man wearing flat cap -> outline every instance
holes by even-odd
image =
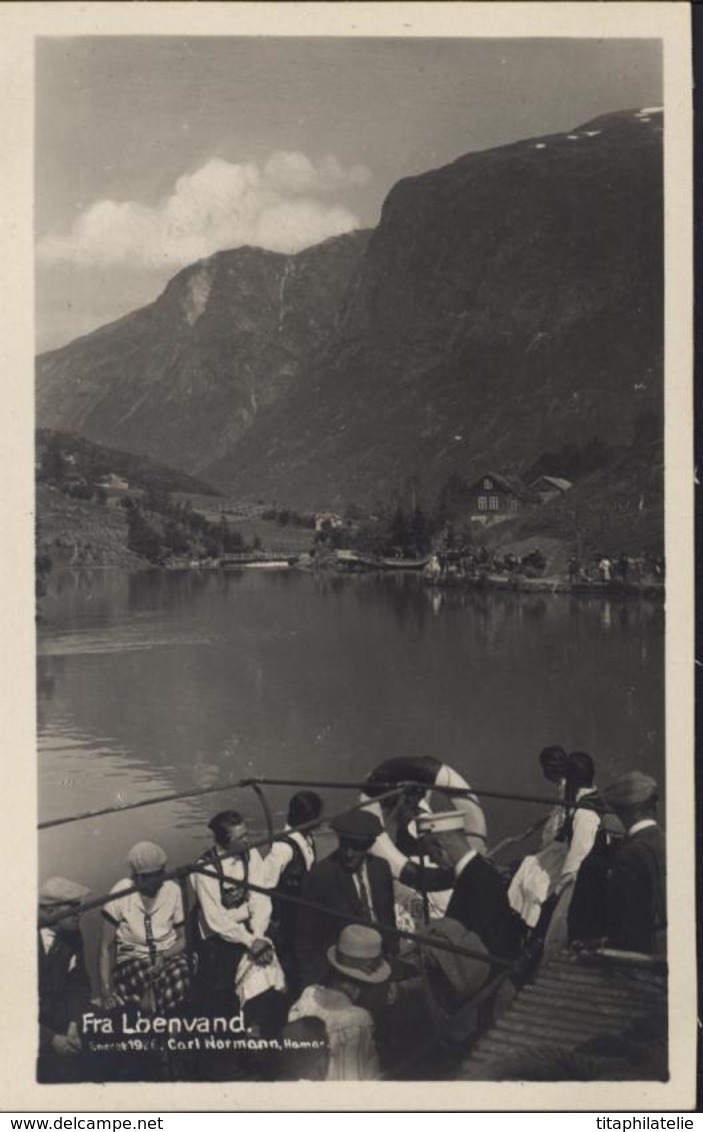
[[[330,826],[338,836],[339,846],[329,857],[313,866],[303,882],[301,898],[326,908],[326,912],[299,906],[296,927],[296,953],[303,986],[320,982],[326,976],[328,949],[335,943],[345,922],[331,913],[338,912],[368,924],[395,927],[394,898],[391,871],[386,861],[370,855],[369,851],[381,831],[381,824],[375,816],[360,808],[340,814],[330,821]],[[397,937],[384,936],[384,954],[397,954]]]
[[[90,891],[85,887],[63,877],[52,877],[40,886],[38,917],[38,937],[39,1014],[40,1032],[37,1077],[42,1084],[80,1080],[82,1059],[78,1025],[82,1012],[88,1008],[90,1001],[90,985],[84,961],[83,942],[79,924],[81,904]]]
[[[606,919],[609,945],[620,949],[663,956],[666,952],[666,882],[665,837],[657,822],[658,787],[655,779],[637,770],[621,776],[603,792],[603,799],[625,826],[626,836],[615,857],[606,897]]]

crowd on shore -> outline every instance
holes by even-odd
[[[644,554],[630,555],[623,551],[619,554],[596,553],[589,559],[581,559],[575,554],[570,555],[565,569],[555,574],[541,549],[537,547],[521,557],[509,552],[503,555],[490,551],[484,546],[475,551],[471,550],[438,552],[432,555],[424,569],[424,576],[429,581],[463,580],[478,581],[487,576],[505,576],[519,578],[563,577],[572,587],[587,586],[662,586],[665,580],[665,561],[663,557]]]
[[[438,760],[428,757],[389,759],[370,774],[361,804],[328,819],[338,843],[333,853],[319,860],[314,831],[324,819],[322,798],[311,790],[298,791],[289,800],[286,827],[264,854],[252,845],[247,824],[238,810],[220,810],[209,822],[212,843],[190,870],[186,889],[168,876],[166,852],[152,841],[139,841],[127,853],[129,874],[117,881],[102,906],[96,999],[85,967],[80,915],[89,890],[75,880],[55,876],[41,884],[39,898],[39,1081],[102,1080],[109,1062],[92,1052],[82,1024],[88,1011],[108,1020],[130,1016],[242,1018],[246,1035],[269,1043],[267,1056],[245,1049],[189,1053],[180,1070],[187,1079],[264,1079],[371,1080],[394,1074],[428,1032],[427,995],[437,996],[450,1016],[465,1015],[462,1050],[475,1038],[478,1013],[470,1010],[473,999],[495,981],[490,1006],[497,1012],[551,954],[565,948],[607,948],[654,957],[666,955],[665,846],[657,815],[658,784],[648,775],[633,770],[599,791],[591,756],[552,745],[540,753],[540,768],[555,802],[543,819],[524,833],[488,850],[476,796],[468,809],[429,809],[430,791],[454,780]],[[501,865],[505,849],[525,841],[529,835],[540,842],[537,850]],[[130,1079],[143,1079],[148,1061],[131,1056]],[[392,781],[418,785],[387,790]]]

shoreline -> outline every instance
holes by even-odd
[[[567,580],[554,576],[533,578],[493,574],[481,574],[475,577],[448,576],[442,579],[428,579],[418,570],[385,568],[381,569],[348,570],[331,563],[317,565],[305,563],[286,566],[285,571],[307,573],[331,571],[342,576],[369,575],[385,576],[392,575],[412,576],[418,578],[430,589],[466,589],[487,592],[537,594],[606,599],[619,598],[635,598],[641,600],[664,601],[666,596],[665,584],[657,582],[626,583],[619,580],[571,583]],[[210,566],[165,567],[146,562],[141,566],[117,564],[62,564],[53,568],[52,576],[69,571],[73,573],[100,572],[123,572],[128,574],[152,571],[165,575],[184,574],[232,574],[240,571]]]

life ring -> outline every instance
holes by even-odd
[[[407,756],[387,760],[375,768],[366,778],[367,786],[360,799],[365,804],[364,808],[375,815],[384,827],[369,851],[374,855],[386,860],[395,879],[399,878],[401,873],[410,860],[396,845],[386,829],[382,803],[375,800],[396,783],[416,781],[426,787],[426,793],[433,789],[446,787],[470,791],[469,783],[454,769],[431,756]],[[467,842],[467,847],[476,849],[480,852],[485,851],[487,830],[484,812],[477,797],[471,794],[449,795],[447,800],[453,808],[464,813]]]

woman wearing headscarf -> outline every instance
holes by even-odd
[[[164,879],[167,859],[163,848],[151,842],[143,841],[133,846],[128,855],[131,876],[118,881],[111,891],[115,896],[102,910],[103,920],[99,952],[99,973],[101,997],[106,1008],[132,1003],[152,1011],[163,1013],[177,1008],[187,997],[190,987],[190,972],[185,950],[184,912],[181,890],[175,882]]]
[[[584,752],[573,752],[561,759],[558,748],[546,748],[540,757],[544,776],[559,784],[563,799],[548,818],[543,831],[543,846],[539,853],[525,858],[513,878],[508,895],[510,903],[530,928],[536,928],[542,916],[543,907],[550,897],[557,898],[574,882],[581,864],[593,847],[604,810],[603,804],[593,783],[594,767],[592,758]]]

